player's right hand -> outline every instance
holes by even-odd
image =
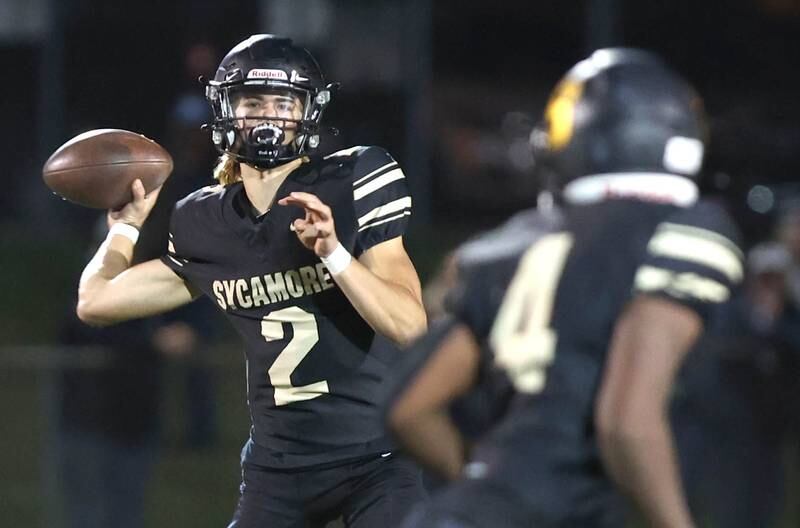
[[[121,208],[116,210],[109,210],[107,216],[109,228],[116,223],[122,222],[133,226],[140,229],[156,202],[161,186],[155,189],[146,195],[144,187],[140,179],[135,179],[131,187],[133,196],[133,200]]]

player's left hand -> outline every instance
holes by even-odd
[[[295,219],[289,228],[296,233],[301,243],[306,247],[314,251],[318,257],[327,257],[332,253],[339,243],[335,230],[334,219],[330,208],[315,195],[303,192],[294,192],[278,201],[279,205],[291,205],[301,207],[305,210],[305,219]]]

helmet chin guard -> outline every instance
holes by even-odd
[[[312,55],[306,49],[293,45],[290,39],[265,34],[252,36],[234,47],[222,61],[213,80],[200,79],[206,86],[206,97],[213,110],[214,120],[210,125],[213,143],[219,152],[260,169],[271,168],[307,155],[320,145],[320,123],[324,110],[332,98],[332,94],[338,87],[337,83],[326,84],[319,67]],[[297,99],[302,106],[302,116],[270,115],[236,115],[235,102],[242,94],[279,95]]]
[[[266,123],[253,128],[248,135],[248,138],[250,143],[265,147],[272,147],[276,148],[282,144],[285,136],[283,129],[270,123]]]
[[[244,147],[245,151],[255,151],[249,157],[257,159],[262,158],[277,160],[289,153],[281,153],[281,150],[286,150],[283,145],[285,134],[284,130],[278,126],[272,123],[264,123],[254,127],[249,131]]]

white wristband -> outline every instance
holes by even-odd
[[[129,224],[119,222],[112,225],[107,235],[107,239],[109,242],[114,235],[119,235],[129,239],[133,244],[137,243],[140,234],[139,229]]]
[[[349,265],[352,259],[351,255],[340,242],[332,253],[326,257],[321,257],[321,261],[328,269],[332,276],[340,275]]]

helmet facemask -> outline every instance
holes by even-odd
[[[320,120],[324,109],[330,101],[332,84],[318,91],[274,80],[249,80],[244,82],[208,82],[206,94],[214,113],[214,121],[212,125],[212,141],[218,150],[231,156],[238,161],[246,163],[260,169],[268,169],[304,156],[319,145]]]

